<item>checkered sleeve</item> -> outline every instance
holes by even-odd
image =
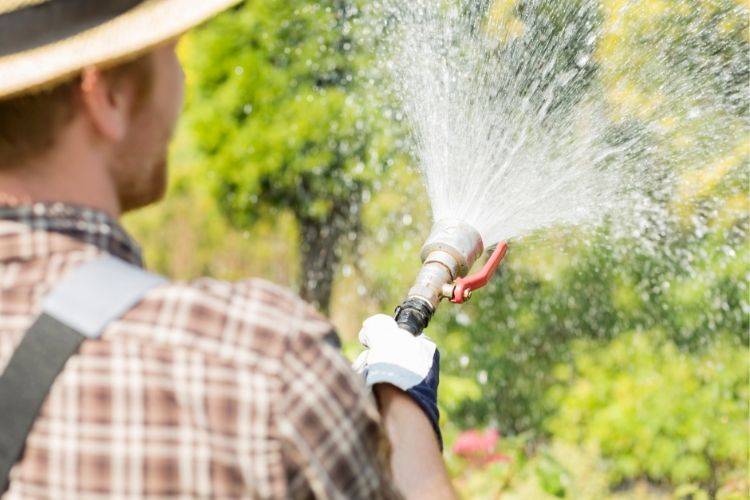
[[[277,421],[286,466],[291,498],[331,498],[352,499],[401,498],[391,480],[388,458],[388,442],[381,427],[375,402],[358,376],[337,350],[314,336],[301,334],[298,338],[291,340],[282,363],[282,396],[278,409]]]

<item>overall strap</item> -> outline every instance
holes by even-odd
[[[70,357],[75,354],[83,340],[98,338],[108,323],[118,318],[139,302],[146,292],[162,283],[166,280],[109,255],[105,255],[84,264],[70,272],[57,284],[43,301],[41,313],[24,335],[0,379],[0,495],[8,485],[10,470],[20,457],[28,434],[39,411],[54,381]]]

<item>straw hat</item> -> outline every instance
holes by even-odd
[[[112,65],[134,57],[165,41],[175,37],[230,6],[237,4],[241,0],[0,0],[0,99],[10,96],[42,89],[73,75],[83,68],[92,65]]]

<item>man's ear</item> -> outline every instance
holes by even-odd
[[[131,113],[131,97],[127,92],[125,86],[113,86],[111,80],[107,79],[101,70],[95,67],[89,67],[82,70],[80,89],[81,102],[85,113],[89,118],[97,131],[106,139],[113,142],[119,142],[125,137]]]

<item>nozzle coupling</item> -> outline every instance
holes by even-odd
[[[418,297],[409,297],[396,308],[395,313],[395,318],[399,327],[415,335],[419,335],[428,325],[434,313],[435,309],[428,303],[424,300]]]
[[[422,266],[405,300],[396,310],[396,320],[400,327],[415,335],[419,334],[428,324],[442,298],[452,297],[454,280],[467,274],[469,270],[483,251],[483,243],[480,235],[472,226],[457,220],[441,220],[436,223],[421,251]]]

